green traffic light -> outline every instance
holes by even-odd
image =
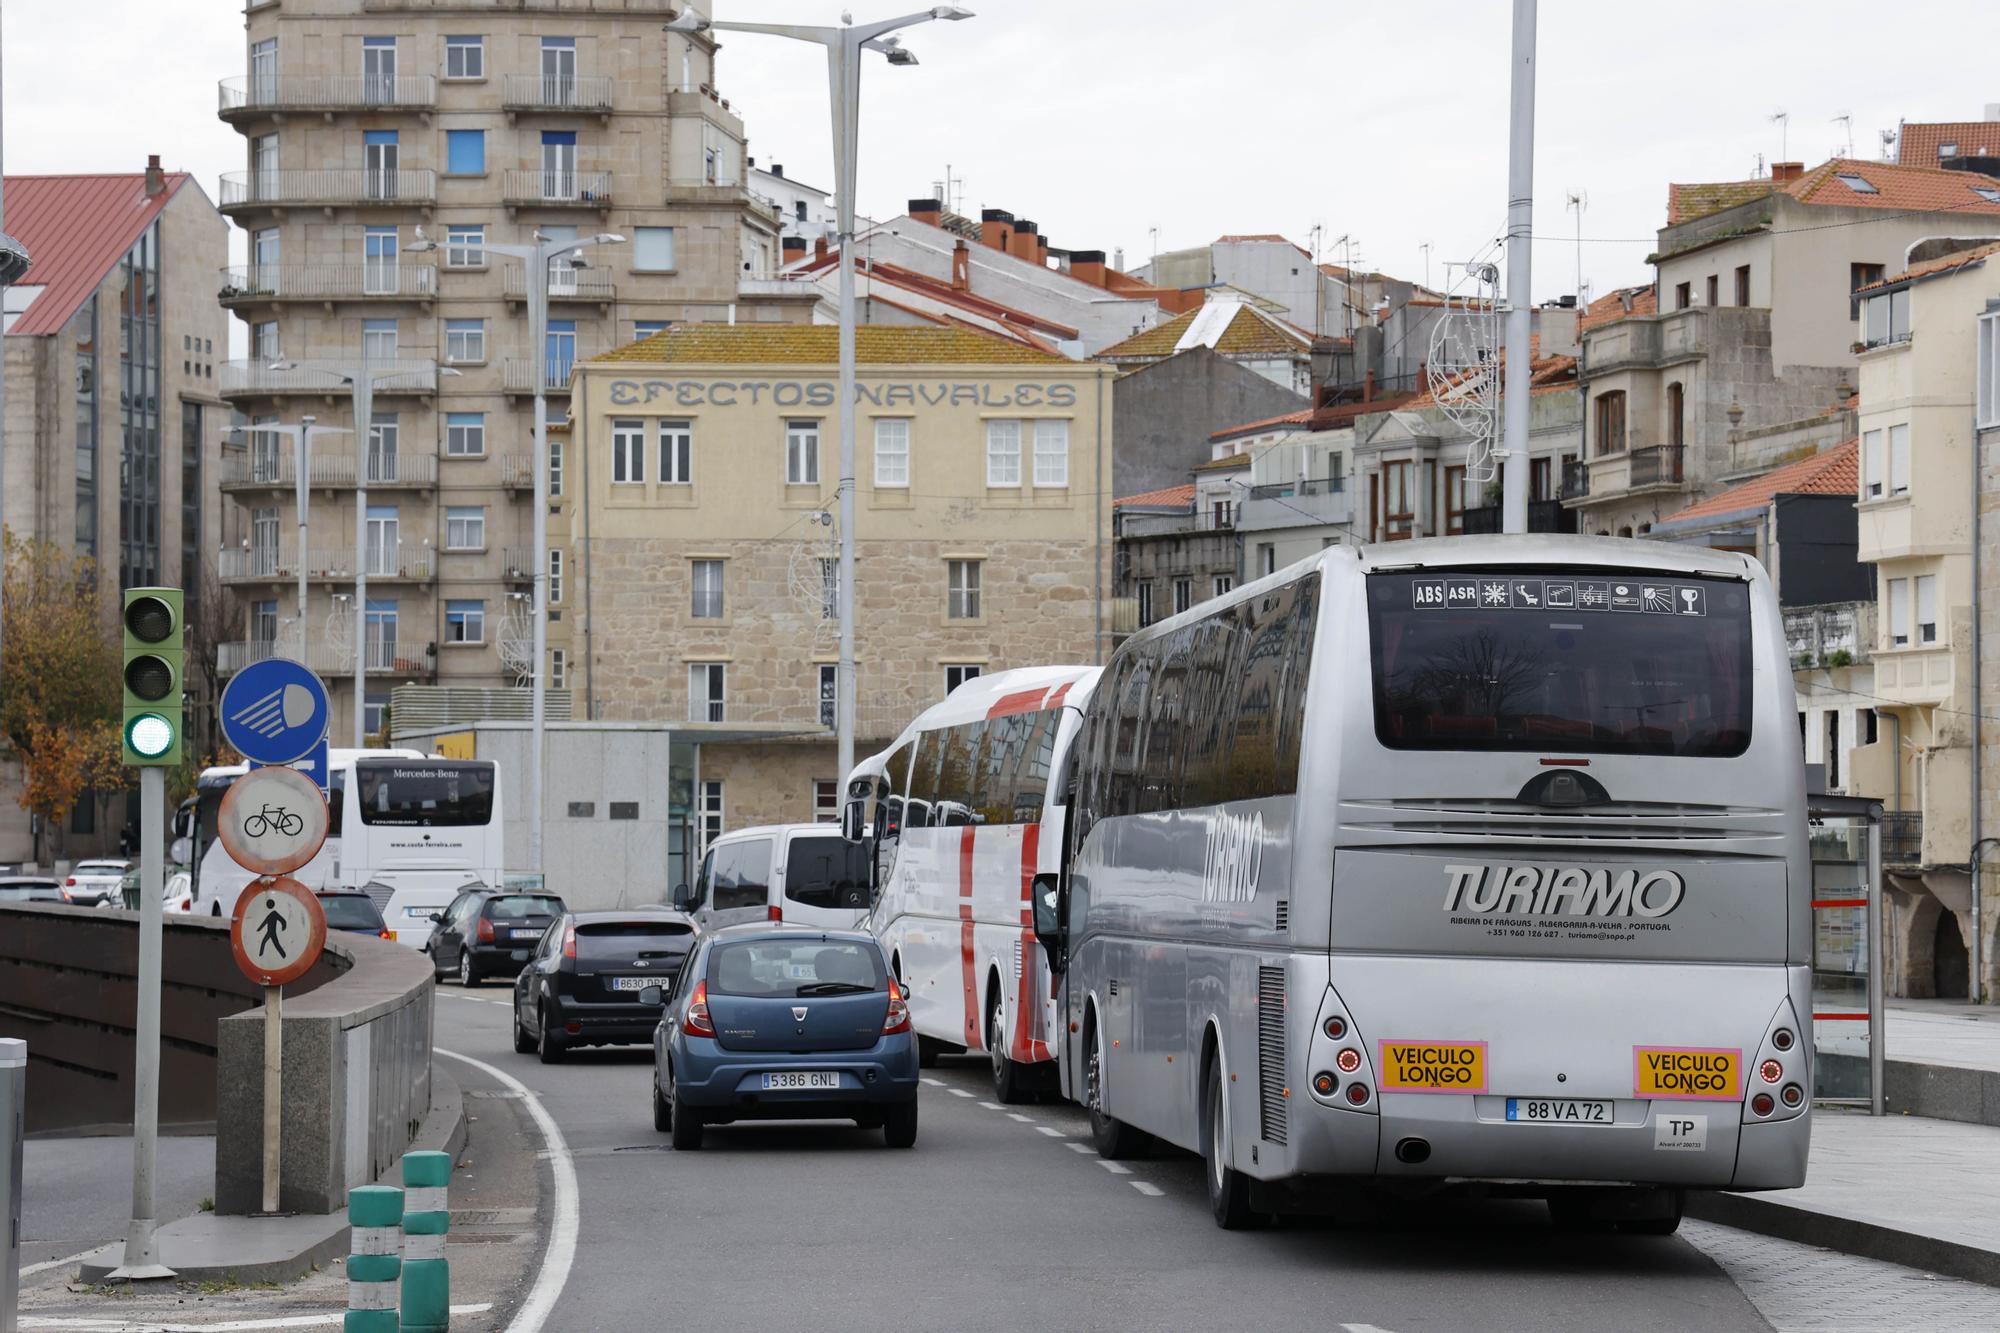
[[[175,726],[169,719],[156,713],[142,713],[128,721],[125,733],[126,743],[132,751],[144,758],[156,758],[171,750],[175,741]]]

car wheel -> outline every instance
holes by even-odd
[[[653,1124],[656,1131],[663,1133],[670,1132],[673,1127],[673,1112],[671,1104],[664,1097],[661,1089],[657,1069],[652,1082],[652,1096]]]
[[[520,1021],[518,1009],[512,1015],[513,1043],[516,1054],[531,1054],[537,1050],[537,1037],[523,1028]]]
[[[1218,1060],[1210,1062],[1205,1078],[1203,1133],[1204,1174],[1211,1209],[1217,1224],[1228,1231],[1247,1228],[1254,1218],[1250,1208],[1248,1178],[1228,1166],[1229,1128]]]
[[[685,1110],[673,1106],[670,1130],[672,1147],[676,1151],[696,1151],[702,1146],[704,1126],[699,1114],[692,1110]]]
[[[891,1148],[904,1149],[912,1147],[916,1140],[918,1124],[918,1103],[914,1098],[907,1103],[889,1108],[884,1115],[883,1130],[886,1145]]]
[[[481,977],[472,960],[468,950],[461,949],[458,962],[457,975],[459,984],[465,988],[474,988],[480,984]]]
[[[1104,1068],[1094,1024],[1087,1045],[1085,1103],[1089,1118],[1092,1143],[1101,1157],[1113,1160],[1137,1158],[1145,1154],[1149,1140],[1144,1133],[1106,1114],[1103,1109]]]
[[[554,1021],[544,1009],[539,1016],[539,1026],[537,1052],[542,1064],[552,1064],[561,1062],[564,1057],[565,1049],[560,1038],[554,1030]]]
[[[1004,1016],[1001,996],[996,988],[989,1006],[985,1035],[990,1057],[992,1080],[996,1100],[1004,1104],[1015,1104],[1029,1100],[1027,1070],[1007,1056],[1004,1032]]]

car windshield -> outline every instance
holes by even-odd
[[[534,895],[505,895],[491,898],[487,904],[487,916],[498,921],[512,921],[535,917],[552,917],[561,915],[565,909],[563,901],[558,897]]]
[[[693,943],[693,927],[687,923],[674,921],[585,922],[576,927],[577,958],[580,963],[616,963],[670,955],[684,955]]]
[[[712,993],[748,997],[790,997],[862,992],[883,989],[885,977],[878,950],[870,944],[851,941],[829,941],[809,937],[800,940],[768,939],[724,943],[716,946],[709,961],[707,977]]]
[[[368,897],[358,896],[321,897],[320,903],[329,928],[339,930],[381,930],[384,926],[383,918]]]

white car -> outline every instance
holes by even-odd
[[[192,911],[193,903],[192,876],[188,870],[176,870],[167,875],[163,887],[163,912],[167,914],[187,914]]]
[[[64,881],[62,888],[63,901],[78,906],[117,906],[122,879],[133,864],[129,859],[85,859],[77,863]]]

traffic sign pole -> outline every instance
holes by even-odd
[[[306,973],[322,955],[327,925],[316,895],[292,877],[260,870],[264,877],[250,882],[239,896],[232,915],[230,933],[231,949],[240,971],[264,990],[263,1133],[261,1216],[281,1215],[281,1163],[283,1039],[282,986]],[[225,831],[247,819],[270,824],[269,806],[256,806],[247,817],[226,798],[217,823]],[[317,793],[306,779],[289,769],[258,769],[232,786],[231,796],[258,773],[279,775],[293,782],[303,782],[316,800]],[[320,840],[317,836],[293,854],[299,864],[309,861]],[[260,869],[232,845],[233,837],[224,844],[246,869]]]
[[[263,987],[265,1031],[264,1038],[262,1204],[263,1215],[277,1215],[280,1207],[280,1155],[282,1064],[282,986]]]
[[[121,1266],[109,1276],[124,1281],[175,1277],[175,1272],[162,1263],[156,1236],[154,1184],[158,1121],[162,952],[162,855],[165,770],[157,765],[140,768],[141,830],[141,874],[139,916],[139,958],[135,1028],[133,1182],[131,1214]]]

